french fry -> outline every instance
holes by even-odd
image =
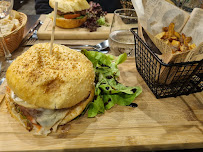
[[[180,51],[183,52],[187,50],[187,47],[185,45],[181,45],[180,47]]]
[[[174,34],[174,30],[175,24],[174,23],[170,23],[169,28],[168,26],[168,30],[169,36],[168,34],[169,38],[173,36]]]
[[[169,33],[167,32],[165,32],[164,36],[162,38],[163,40],[167,40],[169,37]]]
[[[187,46],[188,46],[188,44],[192,39],[192,37],[186,37],[184,41],[184,45]]]
[[[175,30],[174,34],[179,40],[181,36],[178,32],[176,32]]]
[[[171,44],[172,46],[177,48],[178,50],[180,46],[180,42],[175,40],[173,40]]]
[[[174,36],[172,37],[170,37],[169,40],[171,42],[174,40],[178,40],[178,38]]]
[[[163,32],[158,34],[155,36],[155,37],[159,39],[161,39],[165,34],[165,32]]]
[[[186,37],[184,33],[182,33],[181,38],[181,43],[184,43]]]
[[[174,53],[178,51],[181,51],[182,52],[196,48],[196,45],[194,43],[192,44],[189,43],[192,41],[192,37],[185,37],[187,36],[183,33],[181,34],[175,31],[174,29],[175,25],[174,23],[170,23],[169,27],[163,27],[163,32],[160,33],[155,36],[157,38],[164,41],[165,44],[166,42],[166,44],[171,46],[172,48],[172,53]]]
[[[163,31],[166,32],[168,31],[168,27],[163,27]]]
[[[193,42],[193,44],[189,45],[189,48],[190,50],[196,48],[196,46]]]

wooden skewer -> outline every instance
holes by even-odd
[[[51,56],[52,54],[53,45],[54,37],[55,29],[56,21],[56,17],[58,5],[58,2],[55,2],[54,12],[54,16],[52,28],[51,40],[50,45],[50,52],[49,50],[50,54]]]

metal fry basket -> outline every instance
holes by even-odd
[[[199,61],[187,62],[176,63],[168,64],[165,63],[160,59],[158,57],[138,35],[138,28],[132,28],[131,31],[133,33],[135,41],[135,58],[137,70],[153,93],[156,97],[157,98],[176,97],[182,95],[188,95],[192,93],[201,92],[203,89],[203,59]]]

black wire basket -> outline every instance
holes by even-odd
[[[138,28],[132,28],[131,31],[134,35],[135,43],[135,56],[136,66],[138,71],[153,93],[156,97],[157,98],[176,97],[182,95],[188,95],[192,93],[201,92],[203,89],[203,59],[199,61],[188,62],[174,63],[168,64],[164,63],[161,59],[159,59],[155,52],[138,36]]]

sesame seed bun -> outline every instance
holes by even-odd
[[[53,9],[55,5],[55,2],[57,1],[58,3],[58,10],[64,13],[72,12],[81,11],[87,9],[91,8],[90,7],[90,6],[86,0],[55,0],[49,0],[49,4]]]
[[[6,76],[8,86],[13,90],[18,97],[30,104],[37,107],[49,109],[54,109],[69,108],[79,103],[88,97],[94,85],[94,81],[95,75],[92,63],[81,53],[71,49],[62,45],[54,44],[53,46],[52,55],[49,54],[50,43],[40,43],[34,45],[27,51],[17,58],[10,66],[7,71]]]

